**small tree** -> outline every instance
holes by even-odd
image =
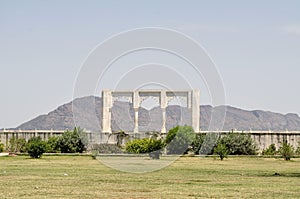
[[[277,152],[275,144],[271,144],[270,146],[262,151],[262,155],[275,155]]]
[[[226,159],[229,152],[226,146],[226,145],[219,143],[218,143],[216,147],[214,149],[214,153],[218,155],[219,155],[219,156],[222,161],[225,157]]]
[[[14,153],[21,152],[25,152],[27,151],[26,144],[26,140],[23,138],[19,138],[13,137],[9,140],[8,151]]]
[[[190,126],[177,126],[169,131],[166,137],[165,142],[167,146],[167,152],[170,154],[183,154],[187,152],[188,148],[192,143],[195,138],[195,134],[193,128]]]
[[[63,135],[59,138],[59,147],[62,153],[74,153],[78,152],[81,153],[86,150],[87,146],[87,137],[85,132],[80,128],[75,127],[73,131],[68,131],[70,130],[65,131]]]
[[[39,137],[32,137],[32,138],[28,140],[27,148],[28,150],[29,155],[33,158],[40,158],[45,151],[46,149],[46,143]]]
[[[288,143],[286,142],[288,141],[284,141],[280,147],[278,151],[279,151],[279,153],[284,159],[288,161],[289,160],[293,157],[294,153],[294,149],[293,146]]]

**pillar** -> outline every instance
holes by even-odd
[[[196,90],[193,90],[191,99],[192,105],[191,103],[192,121],[192,126],[195,132],[198,133],[200,132],[200,92],[197,88]]]
[[[102,132],[107,133],[111,133],[111,117],[112,99],[112,92],[108,90],[103,90],[102,93],[102,111]]]
[[[166,91],[161,91],[160,94],[160,102],[162,113],[162,124],[161,133],[166,133],[166,114],[167,100]]]
[[[134,91],[133,94],[133,100],[134,116],[134,133],[138,133],[139,132],[138,125],[138,114],[140,102],[139,96],[139,92],[138,91]]]

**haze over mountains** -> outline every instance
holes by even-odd
[[[72,107],[72,102],[63,105],[45,115],[41,115],[32,120],[22,124],[15,128],[28,130],[31,129],[49,129],[62,130],[74,128],[73,111],[75,114],[76,125],[86,129],[97,132],[99,131],[102,112],[101,103],[102,98],[90,96],[81,98],[75,99]],[[284,130],[300,130],[300,117],[296,114],[283,114],[260,110],[248,111],[228,106],[226,106],[226,115],[223,130],[229,130],[233,129],[242,130],[271,130],[275,131]],[[123,130],[128,132],[133,131],[134,123],[133,124],[134,113],[132,105],[127,102],[122,102],[116,101],[112,110],[112,130],[114,131]],[[155,107],[148,111],[144,108],[140,108],[139,113],[139,129],[142,131],[160,131],[162,124],[162,115],[160,107]],[[173,105],[166,108],[166,128],[169,129],[177,125],[191,124],[190,113],[187,108]],[[208,129],[213,107],[208,105],[200,105],[200,122],[201,130],[206,130]],[[224,106],[215,107],[215,109],[224,108]]]

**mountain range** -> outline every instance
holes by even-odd
[[[102,106],[101,108],[102,99],[99,97],[89,96],[87,97],[78,98],[73,101],[63,105],[45,115],[41,115],[16,127],[16,129],[22,129],[26,130],[35,129],[53,129],[58,130],[73,129],[76,125],[91,131],[98,132],[101,125]],[[229,106],[223,106],[213,107],[209,105],[200,105],[200,126],[201,130],[207,130],[211,119],[212,111],[226,108],[226,116],[224,122],[223,130],[229,130],[233,129],[242,130],[270,130],[274,131],[289,130],[300,130],[300,117],[296,114],[283,114],[267,111],[257,110],[249,111]],[[130,132],[133,131],[134,125],[134,111],[131,104],[128,102],[116,101],[112,109],[112,130],[117,131],[122,130]],[[139,130],[144,131],[159,131],[162,125],[162,113],[160,107],[155,107],[150,110],[141,107],[139,110]],[[186,107],[181,107],[177,105],[170,105],[166,110],[166,128],[169,129],[177,125],[189,125],[191,120],[191,115],[189,111]]]

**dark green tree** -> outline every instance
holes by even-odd
[[[201,155],[209,155],[213,154],[213,150],[215,146],[219,139],[219,133],[207,133],[204,138],[204,140],[200,148],[199,153]]]
[[[59,141],[60,143],[60,138],[58,137],[51,137],[47,140],[46,145],[46,152],[49,153],[55,153],[60,152],[60,146],[58,145],[60,145]]]
[[[80,127],[75,127],[73,131],[68,131],[70,130],[65,131],[63,135],[59,138],[59,147],[62,153],[74,153],[78,152],[81,153],[87,149],[87,136],[83,129],[79,128]]]
[[[189,146],[191,146],[195,137],[195,133],[192,127],[190,126],[177,126],[174,128],[169,130],[165,140],[167,151],[168,154],[183,154],[187,152]]]
[[[201,148],[205,139],[205,134],[197,134],[195,137],[195,138],[192,143],[191,146],[193,152],[198,155]]]
[[[33,158],[40,158],[42,156],[46,149],[46,143],[40,138],[42,137],[33,137],[29,139],[27,144],[28,154]]]

